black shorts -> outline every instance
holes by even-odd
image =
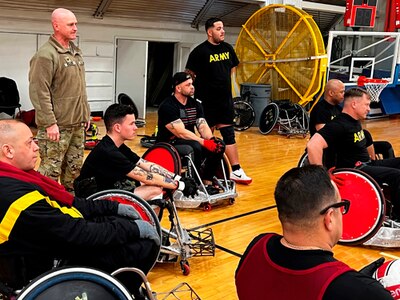
[[[215,99],[210,99],[210,101],[205,101],[202,103],[206,120],[209,126],[212,127],[219,124],[233,124],[234,115],[233,102],[231,97],[227,100]]]

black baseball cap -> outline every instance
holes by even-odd
[[[191,79],[191,75],[185,72],[178,72],[174,74],[173,79],[173,87],[175,87],[181,83],[186,81],[190,79]]]

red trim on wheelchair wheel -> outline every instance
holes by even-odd
[[[143,158],[148,161],[153,162],[176,174],[180,174],[181,168],[181,163],[179,155],[176,150],[173,146],[167,143],[158,143],[151,147],[144,153]]]
[[[362,244],[374,236],[381,226],[385,215],[385,200],[380,187],[369,175],[356,169],[337,169],[333,171],[334,175],[344,180],[344,184],[338,187],[342,199],[346,199],[351,202],[349,210],[347,214],[343,216],[343,231],[342,236],[339,242],[346,244]]]
[[[141,206],[138,203],[128,200],[125,198],[117,196],[112,196],[107,198],[107,200],[109,200],[116,201],[122,204],[127,204],[133,206],[135,209],[140,215],[142,219],[142,220],[150,222],[152,221],[149,216],[146,210]]]

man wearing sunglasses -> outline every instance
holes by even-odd
[[[340,199],[339,193],[336,185],[332,182],[328,173],[322,166],[309,165],[304,167],[291,169],[280,178],[275,189],[275,196],[279,219],[282,225],[283,236],[273,233],[261,234],[252,241],[241,258],[235,277],[238,296],[240,300],[255,299],[285,299],[330,300],[336,299],[347,300],[387,300],[392,299],[390,293],[377,281],[371,277],[376,268],[384,262],[382,258],[358,272],[333,257],[333,249],[342,234],[342,215],[347,213],[351,209],[349,201]]]

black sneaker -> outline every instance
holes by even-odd
[[[211,195],[218,194],[220,191],[220,189],[212,185],[206,185],[205,188],[206,186],[206,190],[209,195]]]

